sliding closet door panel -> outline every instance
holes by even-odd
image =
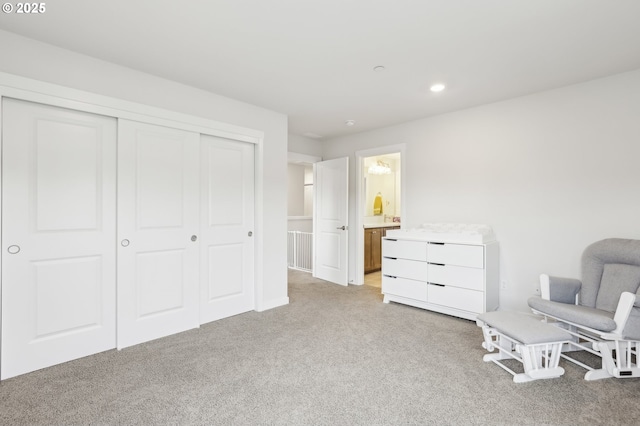
[[[122,348],[193,328],[198,326],[199,180],[199,134],[158,126],[123,120],[118,121],[118,348]]]
[[[254,145],[210,136],[202,135],[201,140],[201,196],[202,220],[201,224],[202,246],[200,268],[201,290],[200,322],[204,323],[255,309],[254,286],[254,170]]]
[[[115,215],[116,119],[16,100],[3,99],[2,156],[2,334],[1,375],[3,379],[113,348],[116,344]]]

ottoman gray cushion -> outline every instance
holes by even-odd
[[[494,311],[485,313],[478,315],[477,319],[496,329],[517,341],[527,345],[534,344],[559,342],[571,339],[571,335],[565,331],[555,326],[542,322],[539,316],[517,312],[503,311]]]

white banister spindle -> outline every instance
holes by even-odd
[[[312,272],[312,258],[313,234],[308,232],[294,231],[288,231],[288,268],[309,272]]]

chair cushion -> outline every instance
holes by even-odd
[[[640,340],[640,308],[633,307],[631,311],[623,332],[623,336],[627,339],[634,340]]]
[[[567,321],[605,332],[613,331],[616,327],[616,323],[613,319],[614,314],[611,312],[579,305],[567,304],[545,300],[539,297],[532,297],[528,299],[528,305],[533,309]]]
[[[550,296],[550,300],[562,303],[575,304],[576,300],[576,296],[579,292],[581,287],[581,281],[576,279],[549,276]]]
[[[580,292],[580,304],[584,306],[595,308],[604,272],[604,266],[607,264],[620,264],[640,266],[640,240],[635,240],[615,238],[610,238],[593,243],[584,250],[582,257],[582,286]],[[618,297],[620,293],[615,296]]]
[[[628,292],[635,294],[638,290],[640,286],[640,266],[625,264],[617,264],[607,263],[604,267],[595,307],[599,309],[611,312],[615,312],[620,296],[622,292]]]

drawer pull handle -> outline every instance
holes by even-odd
[[[387,275],[385,274],[384,276],[389,278],[396,279],[397,279],[397,276],[393,276]]]
[[[445,266],[445,264],[440,263],[436,263],[428,262],[428,264],[432,265],[441,266]]]
[[[436,283],[432,283],[430,282],[427,284],[440,287],[445,287],[445,285]]]
[[[429,242],[428,244],[440,245],[444,245],[446,243],[436,242]]]
[[[397,260],[397,259],[396,257],[392,257],[384,256],[384,258],[392,260]]]
[[[397,241],[397,239],[388,238],[384,238],[388,241]]]

